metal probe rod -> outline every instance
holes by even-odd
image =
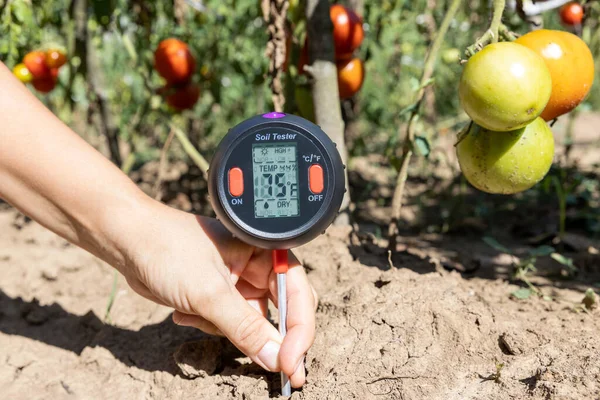
[[[279,331],[282,337],[285,337],[287,329],[286,325],[287,317],[287,307],[286,284],[286,273],[278,273],[277,276],[278,305],[279,315]],[[281,375],[282,396],[291,396],[291,386],[288,378],[282,370]]]
[[[272,250],[273,269],[277,276],[278,307],[279,313],[279,331],[282,337],[285,337],[287,330],[287,303],[286,280],[286,274],[289,268],[288,259],[288,254],[287,250]],[[282,370],[281,375],[282,396],[291,396],[291,386],[288,378]]]

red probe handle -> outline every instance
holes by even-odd
[[[279,274],[283,273],[287,273],[289,267],[288,260],[288,250],[272,250],[273,268],[275,273]]]

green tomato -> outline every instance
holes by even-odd
[[[471,57],[465,66],[459,83],[459,93],[461,104],[465,111],[473,121],[485,128],[496,131],[509,131],[524,127],[540,115],[548,103],[552,90],[552,81],[550,73],[543,59],[533,51],[524,46],[509,42],[502,42],[489,45]]]
[[[300,116],[314,123],[315,121],[314,105],[311,92],[310,87],[306,86],[296,86],[295,91],[295,99],[296,103]]]
[[[460,50],[456,48],[451,48],[443,51],[442,55],[442,59],[444,63],[449,64],[456,64],[460,61],[461,55]]]
[[[541,118],[537,118],[527,126],[510,132],[501,132],[491,131],[472,123],[462,135],[456,149],[459,163],[462,171],[467,180],[478,189],[485,192],[497,194],[512,194],[527,190],[543,179],[549,170],[554,156],[554,140],[552,132],[546,122]]]

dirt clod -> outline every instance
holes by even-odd
[[[202,341],[190,342],[182,344],[177,350],[174,355],[175,362],[180,369],[183,375],[188,378],[193,379],[200,377],[206,377],[213,374],[217,367],[221,356],[222,348],[219,340],[212,340],[208,339]]]

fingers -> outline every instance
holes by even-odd
[[[281,346],[280,357],[281,369],[290,377],[290,381],[293,387],[299,387],[303,385],[305,381],[304,356],[314,341],[315,335],[315,298],[312,287],[309,283],[303,267],[297,261],[294,263],[290,262],[291,266],[287,275],[287,303],[288,307],[287,320],[287,334]]]
[[[229,291],[218,295],[219,300],[211,303],[211,308],[206,310],[205,316],[241,351],[248,356],[256,363],[267,370],[274,372],[280,371],[279,355],[282,339],[280,335],[273,325],[267,321],[262,312],[258,312],[235,288],[231,287]],[[263,298],[264,310],[266,314],[266,302]]]
[[[173,321],[176,325],[183,326],[193,327],[198,329],[208,334],[213,335],[220,336],[224,336],[222,332],[211,322],[199,316],[195,315],[185,314],[175,310],[172,316]]]

